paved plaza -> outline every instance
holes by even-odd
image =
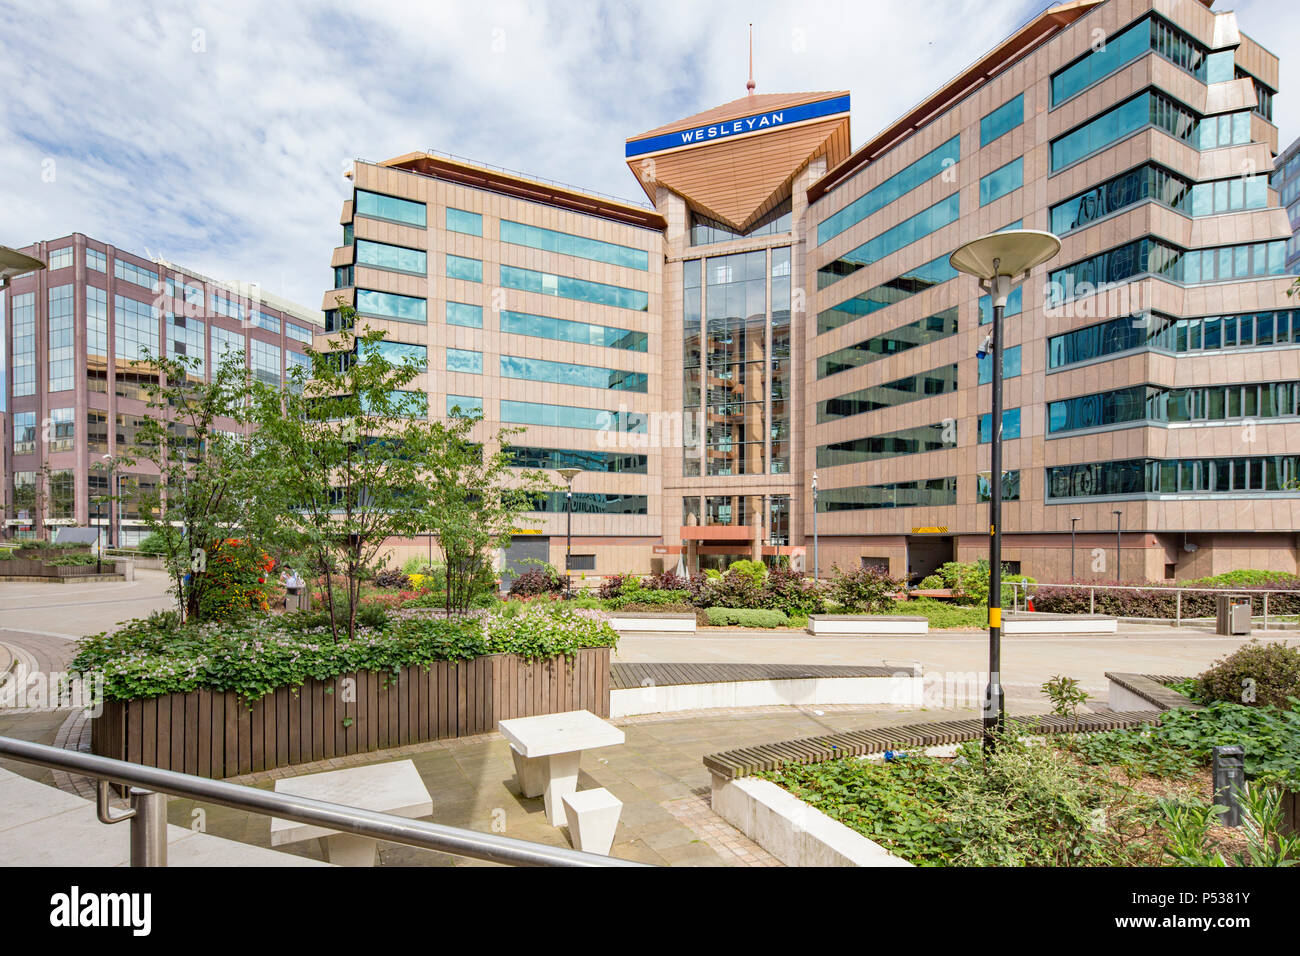
[[[945,700],[942,708],[900,711],[881,704],[732,709],[624,718],[614,721],[626,733],[626,744],[583,753],[579,788],[605,787],[625,803],[612,855],[663,865],[779,865],[774,859],[714,814],[708,804],[709,776],[701,757],[712,752],[837,731],[975,716],[973,701]],[[505,739],[494,734],[427,743],[235,778],[235,782],[270,788],[277,777],[406,758],[413,760],[434,800],[433,821],[558,846],[569,846],[566,831],[548,825],[540,798],[521,797]],[[935,632],[924,638],[811,637],[797,632],[702,631],[696,636],[625,636],[614,659],[625,662],[706,662],[893,665],[920,662],[927,673],[979,674],[985,663],[988,638],[981,632]],[[1122,625],[1118,635],[1086,637],[1022,636],[1003,638],[1009,709],[1017,713],[1041,713],[1048,707],[1037,685],[1058,673],[1075,677],[1105,705],[1105,672],[1193,673],[1240,646],[1243,640],[1213,636],[1203,627]],[[158,572],[142,572],[135,582],[79,586],[0,584],[0,661],[16,660],[31,670],[64,670],[72,655],[74,635],[111,628],[116,621],[168,606],[165,578]],[[260,847],[270,847],[270,820],[262,816],[173,798],[169,811],[171,824]],[[43,743],[75,746],[86,737],[70,712],[0,709],[0,734]],[[430,851],[384,844],[380,856],[383,865],[472,865],[469,861]],[[0,767],[44,783],[76,789],[66,776],[1,759]],[[323,860],[317,841],[288,847],[284,851]],[[1269,631],[1254,636],[1300,644],[1296,631]]]

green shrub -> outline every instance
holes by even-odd
[[[923,590],[940,590],[946,587],[942,576],[937,574],[933,574],[923,578],[918,585],[918,589]]]
[[[140,541],[137,546],[137,550],[143,554],[162,554],[166,553],[167,548],[165,539],[159,532],[155,531],[149,534]]]
[[[990,567],[987,559],[978,559],[972,562],[945,562],[935,574],[944,582],[943,586],[952,589],[954,600],[967,605],[987,605],[990,579]],[[1027,581],[1030,585],[1037,583],[1034,578],[1023,574],[1012,575],[1004,564],[1002,579],[1002,605],[1010,604],[1015,591],[1011,585]]]
[[[1290,647],[1281,642],[1264,644],[1254,640],[1217,662],[1197,678],[1198,697],[1205,702],[1222,701],[1260,706],[1272,705],[1282,710],[1294,706],[1290,698],[1300,698],[1300,647]]]
[[[708,623],[712,626],[732,626],[764,628],[788,626],[791,620],[784,612],[772,609],[711,607],[706,609]]]
[[[767,569],[763,562],[746,559],[741,559],[731,563],[728,568],[729,572],[733,572],[747,576],[756,584],[761,585],[767,574]]]
[[[949,601],[926,597],[894,602],[892,606],[885,609],[884,613],[927,618],[930,627],[937,629],[967,629],[987,627],[987,609],[983,607],[972,607],[955,604]]]
[[[845,613],[862,613],[885,612],[895,604],[893,595],[901,589],[901,583],[876,567],[858,567],[845,572],[837,566],[832,568],[832,578],[828,590],[830,598],[838,603]]]

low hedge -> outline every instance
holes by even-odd
[[[1183,618],[1212,617],[1216,614],[1216,596],[1225,591],[1250,597],[1253,615],[1263,614],[1263,594],[1257,593],[1267,587],[1262,584],[1202,588],[1176,585],[1177,590],[1145,591],[1136,589],[1142,587],[1172,587],[1168,582],[1157,584],[1143,584],[1115,589],[1096,588],[1094,604],[1090,603],[1090,592],[1087,586],[1050,586],[1031,589],[1036,611],[1050,613],[1087,614],[1092,606],[1096,613],[1124,617],[1174,619],[1178,613],[1178,598],[1181,591],[1181,614]],[[1273,594],[1269,600],[1269,614],[1287,615],[1300,613],[1300,594]],[[1294,581],[1276,582],[1275,588],[1295,587]]]
[[[710,607],[705,612],[710,626],[733,626],[765,628],[789,626],[791,619],[782,611],[770,609]]]
[[[469,659],[489,654],[508,653],[532,660],[571,655],[581,648],[617,646],[617,635],[603,613],[548,603],[498,609],[454,620],[424,617],[390,620],[382,627],[361,627],[353,640],[333,640],[330,631],[311,616],[255,617],[236,622],[177,627],[174,614],[155,614],[151,618],[131,621],[115,632],[94,635],[81,640],[71,669],[85,675],[103,675],[105,699],[128,700],[203,689],[234,692],[251,702],[281,687],[299,687],[309,678],[323,680],[360,670],[396,672],[403,667]]]

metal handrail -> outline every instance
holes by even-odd
[[[614,867],[648,865],[560,847],[556,847],[341,805],[289,794],[240,785],[0,736],[0,754],[23,762],[137,788],[132,794],[133,815],[112,819],[112,823],[130,819],[132,828],[132,865],[165,865],[165,839],[162,843],[162,863],[137,858],[136,846],[147,846],[156,854],[158,850],[155,835],[143,831],[159,827],[160,814],[145,812],[143,797],[164,793],[376,839],[492,862],[519,866]],[[100,805],[100,818],[105,817],[107,808]],[[137,840],[136,827],[142,832]]]
[[[1237,586],[1199,587],[1129,585],[1120,584],[1058,583],[1008,581],[1003,584],[1012,588],[1013,612],[1019,611],[1022,599],[1027,602],[1031,589],[1050,588],[1070,588],[1079,590],[1088,589],[1091,614],[1095,609],[1096,590],[1121,590],[1171,592],[1176,594],[1174,626],[1181,627],[1184,620],[1193,621],[1210,620],[1210,618],[1185,618],[1182,611],[1182,599],[1184,594],[1222,594],[1232,597],[1252,597],[1262,594],[1263,602],[1262,613],[1263,629],[1268,631],[1270,624],[1269,597],[1276,594],[1300,594],[1300,589],[1260,588],[1248,585]],[[1152,621],[1164,620],[1152,617]]]

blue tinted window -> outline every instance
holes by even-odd
[[[448,394],[446,398],[446,414],[450,416],[469,417],[483,414],[483,401],[482,397],[465,396]]]
[[[898,276],[819,313],[817,318],[819,334],[835,329],[956,277],[957,273],[948,262],[949,256],[945,254]],[[819,274],[819,288],[822,278]]]
[[[447,207],[446,212],[446,228],[450,231],[477,236],[482,236],[482,214]]]
[[[862,414],[882,408],[892,407],[922,399],[955,392],[957,388],[957,364],[942,366],[926,372],[879,385],[871,386],[819,402],[817,406],[817,422],[821,423]]]
[[[1021,345],[1016,345],[1003,349],[1003,376],[1005,380],[1021,375]],[[991,355],[987,354],[983,357],[977,359],[978,367],[978,384],[986,384],[992,382],[992,362]]]
[[[981,147],[985,146],[1022,124],[1024,115],[1023,94],[1020,94],[981,119],[980,127]]]
[[[481,306],[449,301],[446,304],[446,320],[447,324],[467,327],[482,328],[483,324],[483,311]]]
[[[873,461],[913,454],[919,454],[954,447],[954,433],[941,422],[827,445],[819,446],[816,453],[816,467],[822,468]]]
[[[483,370],[482,352],[449,348],[446,351],[446,369],[450,372],[459,372],[471,374],[481,374]]]
[[[357,263],[383,269],[422,274],[427,274],[427,259],[426,252],[397,246],[357,239],[355,245]]]
[[[819,287],[824,287],[899,250],[933,232],[955,221],[959,214],[959,195],[955,193],[917,214],[876,236],[819,270]]]
[[[980,206],[985,205],[1003,196],[1020,187],[1023,183],[1023,158],[1018,158],[981,178],[979,186],[980,192]]]
[[[447,253],[446,258],[446,272],[448,277],[476,282],[482,282],[482,264],[481,260],[458,256]]]
[[[645,373],[634,372],[570,363],[503,355],[500,359],[500,372],[503,377],[595,388],[643,392],[647,391],[647,377]]]
[[[356,310],[361,314],[410,322],[427,323],[427,303],[425,299],[391,293],[359,289],[356,293],[357,299]]]
[[[1017,286],[1008,296],[1006,305],[1004,309],[1004,317],[1008,317],[1022,313],[1023,308],[1023,286]],[[992,311],[991,298],[985,294],[978,299],[979,325],[992,323]]]
[[[500,266],[500,282],[503,287],[561,297],[598,304],[630,309],[645,312],[648,308],[648,292],[543,272],[504,265]]]
[[[1152,47],[1150,21],[1145,18],[1114,36],[1106,38],[1103,45],[1053,75],[1051,81],[1051,99],[1054,106],[1071,97],[1149,51]]]
[[[511,311],[501,311],[500,316],[500,329],[504,332],[564,341],[643,352],[647,350],[648,337],[646,333],[606,326]]]
[[[613,412],[592,408],[502,400],[500,415],[502,423],[552,426],[604,431],[635,432],[646,432],[647,416],[643,413],[622,410]]]
[[[1002,417],[1002,437],[1004,441],[1019,438],[1021,433],[1021,411],[1018,407],[1011,409],[1004,409]],[[992,439],[990,423],[992,414],[986,413],[979,417],[979,443],[990,443]]]
[[[912,163],[845,207],[821,222],[818,227],[817,240],[818,244],[824,243],[932,178],[959,160],[959,137],[955,136],[949,141]]]
[[[388,220],[420,227],[426,227],[426,204],[360,190],[356,190],[356,214],[368,217]]]
[[[500,222],[500,237],[503,242],[570,255],[581,258],[646,271],[649,267],[649,257],[647,251],[625,246],[506,220]]]

